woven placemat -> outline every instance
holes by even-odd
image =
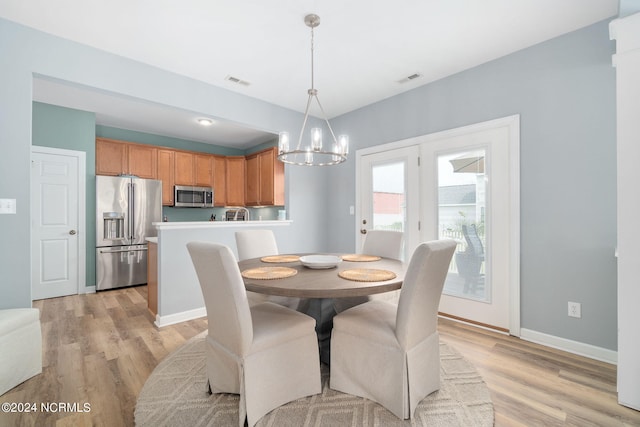
[[[348,254],[346,255],[342,255],[342,259],[345,261],[358,262],[368,262],[377,261],[381,259],[381,257],[380,256],[361,254]]]
[[[266,256],[261,258],[261,261],[267,263],[283,263],[294,262],[299,261],[300,256],[296,255],[275,255],[271,256]]]
[[[262,280],[279,279],[284,278],[291,277],[297,274],[297,270],[287,267],[260,267],[258,268],[254,268],[242,271],[242,276],[249,279],[258,279]]]
[[[338,273],[339,277],[349,280],[355,281],[366,282],[370,282],[383,281],[390,280],[396,277],[396,274],[391,271],[378,269],[368,269],[361,268],[357,269],[342,270]]]

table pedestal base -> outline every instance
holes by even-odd
[[[300,305],[299,310],[312,317],[316,320],[316,331],[318,338],[318,343],[320,358],[320,362],[330,365],[330,341],[333,322],[333,318],[336,314],[332,298],[310,298]]]

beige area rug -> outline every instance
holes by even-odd
[[[493,405],[486,385],[473,366],[448,345],[441,343],[441,389],[425,398],[419,405],[412,420],[401,421],[380,405],[368,400],[329,389],[329,367],[322,365],[323,392],[319,394],[295,401],[277,408],[259,421],[258,426],[290,427],[357,426],[493,426],[494,422]],[[206,382],[204,348],[205,332],[190,340],[162,361],[151,374],[140,393],[135,410],[135,421],[137,427],[182,426],[237,426],[239,397],[232,394],[209,394],[205,392]]]

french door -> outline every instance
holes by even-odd
[[[357,226],[357,244],[361,243],[362,233],[369,229],[400,226],[405,233],[405,260],[409,259],[415,248],[422,241],[449,238],[456,240],[458,245],[450,266],[439,309],[441,313],[510,332],[519,336],[519,118],[515,116],[361,150],[358,157],[359,205],[360,213]]]
[[[407,261],[419,242],[419,178],[418,167],[419,147],[414,146],[404,148],[379,152],[359,157],[359,191],[360,199],[358,204],[359,210],[358,215],[359,221],[356,239],[356,247],[361,248],[368,230],[389,230],[400,231],[404,233],[403,259]]]
[[[468,129],[438,136],[420,144],[425,167],[422,174],[423,187],[424,225],[423,234],[426,240],[450,238],[459,242],[445,284],[439,309],[441,313],[508,331],[512,329],[514,322],[510,321],[512,292],[518,292],[511,287],[513,263],[513,236],[519,234],[512,217],[512,197],[516,197],[512,182],[511,170],[510,141],[511,134],[507,125],[485,129]]]

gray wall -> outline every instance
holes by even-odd
[[[610,61],[615,46],[609,39],[606,21],[532,47],[334,119],[335,126],[345,128],[355,149],[408,138],[520,113],[521,132],[521,326],[528,329],[609,349],[616,350],[616,265],[614,255],[616,228],[616,192],[615,73]],[[329,250],[354,250],[355,217],[348,215],[348,207],[355,204],[355,163],[352,155],[349,161],[327,174],[326,179],[333,190],[328,201],[327,216],[331,222]],[[582,302],[582,319],[567,318],[567,301]]]
[[[556,336],[616,350],[615,203],[615,78],[611,63],[613,45],[608,36],[607,22],[603,22],[555,39],[339,117],[331,123],[337,133],[349,133],[353,150],[514,114],[521,114],[521,245],[522,327]],[[17,198],[17,215],[0,215],[0,271],[4,272],[0,287],[0,307],[30,307],[29,222],[29,172],[32,109],[31,88],[34,73],[222,118],[270,132],[288,129],[294,134],[302,122],[300,114],[132,61],[41,33],[0,19],[0,148],[0,198]],[[286,167],[289,216],[293,221],[287,246],[299,250],[354,251],[355,218],[347,211],[354,202],[355,169],[353,156],[344,164],[330,168]],[[583,319],[571,319],[566,316],[568,299],[583,303]]]
[[[0,308],[31,307],[30,271],[30,199],[30,149],[32,142],[32,81],[34,75],[88,87],[199,113],[256,129],[276,133],[286,128],[293,132],[301,126],[302,114],[198,81],[33,30],[0,18],[0,145],[2,152],[0,159],[0,198],[12,198],[17,200],[17,215],[0,215],[0,270],[3,274],[0,284]],[[317,179],[317,172],[304,168],[287,168],[285,173],[291,194],[288,204],[289,218],[293,220],[289,244],[312,251],[322,250],[327,238],[321,227],[323,221],[315,220],[324,207],[322,183]],[[308,194],[322,195],[315,199]],[[295,194],[305,194],[298,198]]]
[[[640,12],[640,0],[619,0],[619,17],[623,17],[631,15],[635,13]]]
[[[86,246],[86,286],[95,286],[95,251],[96,241],[95,216],[95,113],[83,111],[34,102],[33,107],[32,138],[33,145],[86,152],[86,234],[85,238]]]

